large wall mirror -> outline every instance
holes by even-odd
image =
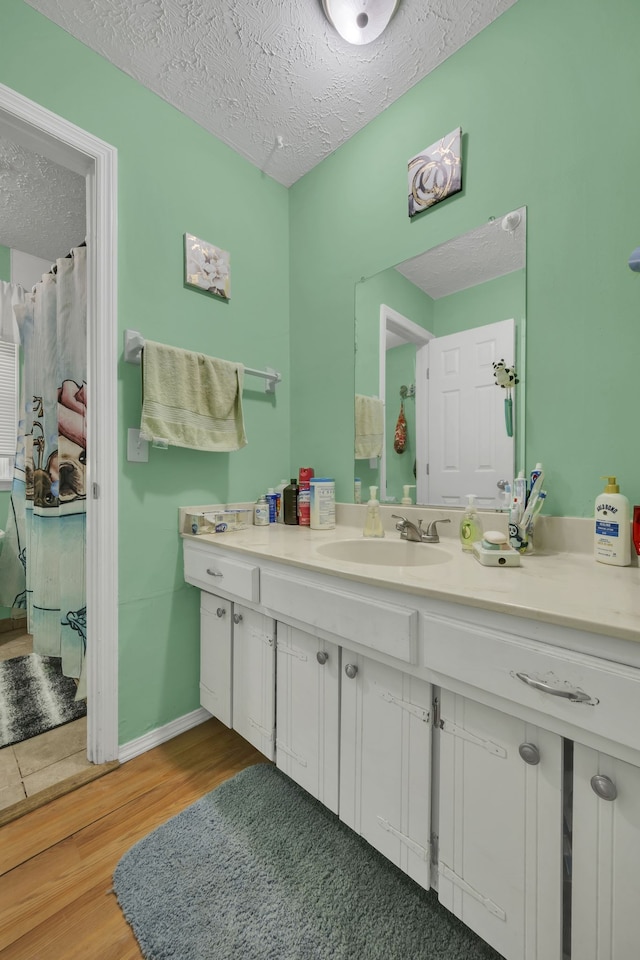
[[[481,508],[504,507],[503,487],[524,467],[524,380],[509,389],[498,385],[492,364],[502,360],[519,375],[524,371],[526,290],[526,207],[493,218],[482,226],[357,283],[355,293],[355,475],[361,482],[364,499],[369,485],[378,485],[382,502],[399,502],[406,491],[418,505],[464,506],[467,494],[474,494]]]

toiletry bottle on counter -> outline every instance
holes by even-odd
[[[269,525],[269,505],[266,496],[261,496],[254,505],[254,525]]]
[[[297,511],[298,501],[298,486],[296,478],[292,478],[289,485],[286,486],[283,492],[283,511],[284,523],[290,525],[297,525],[298,521],[298,515]]]
[[[266,495],[269,511],[269,523],[275,523],[277,519],[277,495],[274,488],[269,487]]]
[[[361,479],[358,477],[354,477],[354,504],[360,504],[361,502],[362,488]]]
[[[626,566],[630,564],[630,507],[628,499],[620,493],[615,476],[602,477],[608,481],[603,492],[595,500],[594,556],[597,561],[610,564]]]
[[[310,481],[314,474],[314,469],[310,467],[299,467],[298,486],[298,523],[302,526],[310,526]]]
[[[331,529],[335,527],[335,481],[331,478],[314,478],[310,479],[310,525],[312,529]]]
[[[474,543],[482,540],[483,532],[481,521],[475,504],[476,496],[471,494],[466,496],[468,502],[461,520],[459,533],[462,550],[468,552],[472,552]]]
[[[367,505],[366,519],[363,533],[363,537],[380,538],[384,537],[384,530],[380,513],[380,505],[377,496],[377,486],[369,486],[370,498]]]
[[[277,523],[284,523],[284,503],[283,496],[284,490],[287,485],[287,479],[281,479],[274,489],[278,498],[277,509]]]
[[[410,485],[406,484],[408,485],[403,485],[403,496],[401,502],[404,505],[413,505],[409,491],[416,488],[416,485]]]

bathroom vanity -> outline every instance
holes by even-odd
[[[393,559],[399,535],[389,532],[372,564],[359,554],[362,528],[340,526],[334,531],[271,525],[230,534],[184,537],[184,576],[201,591],[201,704],[241,734],[374,847],[425,888],[436,887],[440,901],[508,960],[562,960],[563,952],[581,960],[632,960],[640,942],[637,867],[640,849],[640,569],[600,566],[588,555],[560,554],[525,558],[520,568],[489,569],[461,552],[453,537],[438,544],[400,544],[417,552]]]

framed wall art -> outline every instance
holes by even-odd
[[[462,189],[461,127],[459,127],[409,160],[408,165],[408,216],[412,217]]]
[[[184,243],[185,283],[226,300],[230,299],[230,254],[216,246],[185,232]]]

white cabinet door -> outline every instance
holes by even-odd
[[[275,716],[275,622],[270,618],[238,604],[233,604],[233,728],[271,760],[275,758],[274,740]]]
[[[281,770],[335,813],[338,812],[339,714],[339,649],[335,644],[320,640],[309,633],[278,622],[276,658],[277,669],[276,696],[277,733],[276,748],[276,763]]]
[[[232,602],[201,591],[200,624],[200,702],[203,707],[220,720],[228,727],[232,727]]]
[[[559,960],[562,956],[562,740],[557,736],[443,689],[441,696],[439,815],[439,901],[509,960]],[[524,762],[518,748],[524,744],[532,746],[522,751],[534,762],[539,751],[539,763]]]
[[[430,843],[431,685],[400,671],[343,650],[341,675],[340,778],[340,818],[391,861],[425,888],[430,886]]]
[[[632,960],[640,955],[640,882],[638,878],[640,859],[640,768],[615,759],[579,744],[574,744],[572,894],[572,957],[582,960]],[[615,792],[615,799],[605,799],[595,791],[611,795]],[[605,779],[591,785],[594,775]]]

